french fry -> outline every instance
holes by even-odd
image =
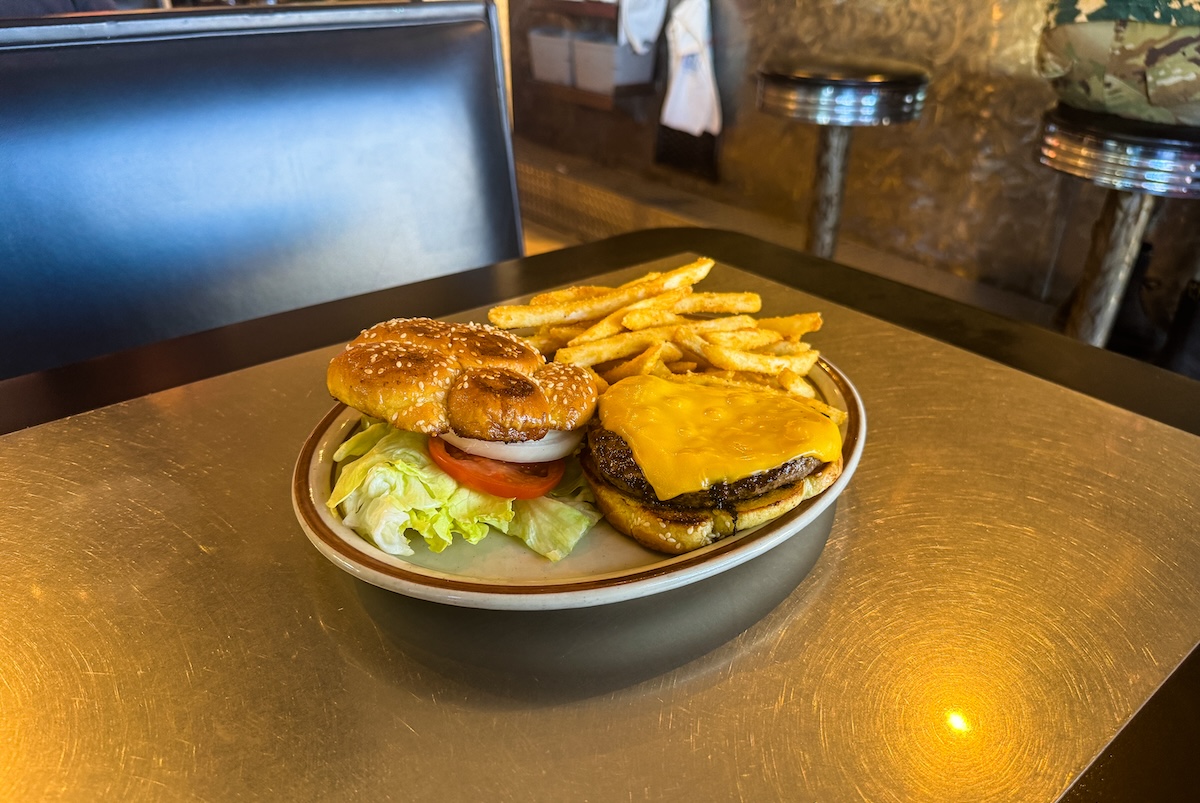
[[[533,297],[529,300],[529,304],[534,305],[568,302],[612,292],[613,288],[601,286],[579,285],[544,292]],[[661,276],[661,272],[650,272],[643,276],[619,286],[625,287]]]
[[[662,272],[649,272],[649,273],[619,285],[622,288],[631,286],[647,280],[655,279],[661,276]]]
[[[710,368],[701,372],[708,376],[720,378],[742,386],[761,387],[767,387],[777,390],[782,389],[775,375],[748,371],[739,371]]]
[[[784,392],[781,388],[769,386],[761,383],[733,377],[724,372],[692,372],[676,374],[668,378],[678,381],[717,387],[750,389],[748,390],[775,392]]]
[[[848,415],[846,412],[831,406],[814,398],[812,399],[794,396],[792,397],[804,403],[819,414],[824,416],[839,426],[846,422]]]
[[[649,280],[644,279],[604,294],[582,298],[574,301],[533,305],[504,305],[492,308],[488,315],[490,323],[500,328],[507,329],[535,327],[550,323],[571,323],[603,317],[629,304],[676,288],[693,285],[707,276],[714,263],[712,259],[703,258]]]
[[[588,371],[595,383],[598,395],[603,393],[609,388],[609,383],[592,368],[587,368]]]
[[[731,371],[732,378],[757,384],[762,384],[777,388],[781,387],[775,374],[767,374],[748,371]]]
[[[666,329],[679,330],[698,333],[704,333],[718,331],[728,331],[748,328],[754,326],[754,319],[746,315],[736,315],[727,317],[689,321],[683,325],[662,327]]]
[[[624,328],[623,319],[629,314],[638,311],[660,308],[668,308],[692,291],[690,287],[682,287],[627,305],[590,325],[574,337],[567,345],[576,345],[620,333]]]
[[[649,347],[639,355],[616,366],[603,374],[604,379],[611,384],[630,376],[653,373],[656,365],[661,365],[666,361],[677,361],[681,355],[679,348],[669,341],[664,340]]]
[[[765,354],[770,354],[780,356],[788,356],[801,354],[810,351],[813,347],[809,344],[798,340],[781,340],[752,350]]]
[[[656,375],[669,380],[787,395],[840,425],[847,420],[847,414],[821,401],[819,392],[807,376],[820,355],[802,336],[822,329],[823,317],[819,312],[755,319],[750,315],[761,311],[762,301],[758,293],[696,292],[692,288],[712,270],[713,260],[701,259],[670,271],[649,273],[612,288],[588,285],[561,288],[534,296],[527,304],[494,307],[488,319],[499,328],[532,331],[527,339],[550,359],[586,367],[601,394],[613,383],[638,375]]]
[[[624,314],[622,309],[601,319],[572,338],[567,345],[573,346],[595,341],[618,334],[624,330],[620,322],[620,315]]]
[[[579,285],[549,291],[536,295],[529,300],[529,305],[543,305],[570,302],[611,292],[613,288],[598,286]]]
[[[812,350],[799,355],[781,356],[760,354],[714,345],[703,338],[699,332],[691,331],[686,327],[679,327],[672,339],[682,346],[700,354],[715,367],[730,370],[777,374],[787,368],[801,375],[806,375],[819,356],[818,351]]]
[[[690,370],[695,371],[700,371],[715,370],[702,354],[697,353],[687,348],[686,346],[675,340],[675,344],[680,348],[683,361],[695,363],[696,367]]]
[[[756,293],[726,293],[704,292],[693,294],[681,300],[673,307],[673,311],[680,314],[717,313],[755,313],[761,310],[761,297]]]
[[[778,374],[777,378],[780,385],[791,394],[811,399],[815,398],[816,394],[815,390],[811,384],[804,377],[789,369],[786,369]]]
[[[749,351],[773,344],[782,340],[784,336],[778,331],[754,328],[741,330],[710,332],[705,334],[705,339],[715,345]]]
[[[526,338],[540,351],[544,354],[551,354],[568,343],[571,339],[581,333],[585,327],[581,326],[556,326],[548,325],[541,327]]]
[[[673,325],[682,325],[690,322],[690,320],[667,309],[640,309],[625,313],[621,319],[621,323],[626,329],[633,330]]]
[[[762,328],[778,331],[790,339],[797,339],[807,333],[818,331],[821,327],[823,322],[821,313],[805,313],[784,317],[762,318],[758,320],[758,325]]]
[[[564,342],[547,335],[535,333],[524,338],[542,354],[548,356],[556,352],[564,343]]]
[[[662,360],[658,360],[648,367],[647,373],[651,375],[657,376],[662,378],[669,379],[673,376],[673,373]]]
[[[563,339],[564,343],[577,336],[586,330],[588,326],[588,322],[584,322],[580,324],[570,325],[547,325],[538,329],[539,333],[550,335],[550,336]]]
[[[572,363],[580,366],[589,367],[635,355],[668,338],[674,327],[665,327],[617,334],[609,337],[559,349],[555,357],[556,361]]]
[[[586,367],[634,355],[661,341],[676,339],[672,336],[678,332],[692,332],[699,339],[699,331],[745,328],[753,322],[748,316],[731,316],[729,317],[690,322],[680,326],[653,327],[645,329],[620,333],[609,337],[562,348],[556,354],[556,361],[572,363]]]

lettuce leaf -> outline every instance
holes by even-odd
[[[568,555],[586,532],[599,521],[601,515],[595,506],[591,489],[587,484],[578,460],[568,459],[563,479],[548,495],[535,499],[514,501],[514,516],[507,533],[521,540],[531,549],[553,561],[557,561]]]
[[[333,510],[341,508],[344,523],[387,553],[400,556],[414,555],[409,534],[416,532],[433,552],[441,552],[452,544],[455,533],[472,545],[482,540],[492,528],[522,540],[528,547],[555,562],[566,556],[600,517],[576,460],[568,460],[568,472],[550,495],[532,500],[513,500],[484,493],[459,484],[429,458],[426,436],[396,429],[385,423],[364,419],[365,428],[343,443],[334,454],[335,462],[346,460],[327,504]]]
[[[567,556],[586,532],[601,518],[600,513],[593,508],[586,508],[558,500],[549,495],[529,500],[515,500],[514,505],[515,515],[508,529],[508,534],[521,540],[531,549],[552,561],[557,561]]]

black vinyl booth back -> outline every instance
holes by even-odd
[[[301,7],[138,13],[95,18],[64,18],[0,25],[0,379],[244,320],[472,268],[521,255],[521,233],[495,8],[487,3]]]

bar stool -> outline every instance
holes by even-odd
[[[919,117],[923,108],[929,76],[920,66],[883,59],[832,59],[816,61],[794,61],[766,66],[758,72],[757,106],[761,110],[781,117],[821,126],[821,137],[815,186],[816,200],[807,249],[816,256],[829,259],[833,253],[843,198],[846,160],[851,128],[858,126],[877,126],[908,122]]]
[[[1140,250],[1150,218],[1159,197],[1200,198],[1200,129],[1149,123],[1098,112],[1085,111],[1061,104],[1044,114],[1039,155],[1040,163],[1062,172],[1085,179],[1109,190],[1101,216],[1096,223],[1083,274],[1065,324],[1065,333],[1101,348],[1107,343]]]

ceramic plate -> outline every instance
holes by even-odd
[[[805,529],[833,504],[855,473],[865,443],[866,417],[860,398],[850,381],[827,361],[821,359],[808,376],[828,403],[849,413],[843,435],[843,473],[829,489],[777,520],[680,556],[669,556],[648,550],[612,529],[603,519],[582,539],[569,556],[554,564],[515,539],[495,531],[474,547],[460,541],[438,555],[427,550],[421,538],[413,538],[414,555],[401,558],[383,552],[349,528],[326,505],[334,480],[333,452],[355,429],[361,413],[340,403],[329,412],[304,443],[293,476],[293,503],[301,526],[317,549],[338,567],[369,583],[406,596],[457,606],[501,610],[551,610],[603,605],[639,598],[686,586],[744,563]]]

